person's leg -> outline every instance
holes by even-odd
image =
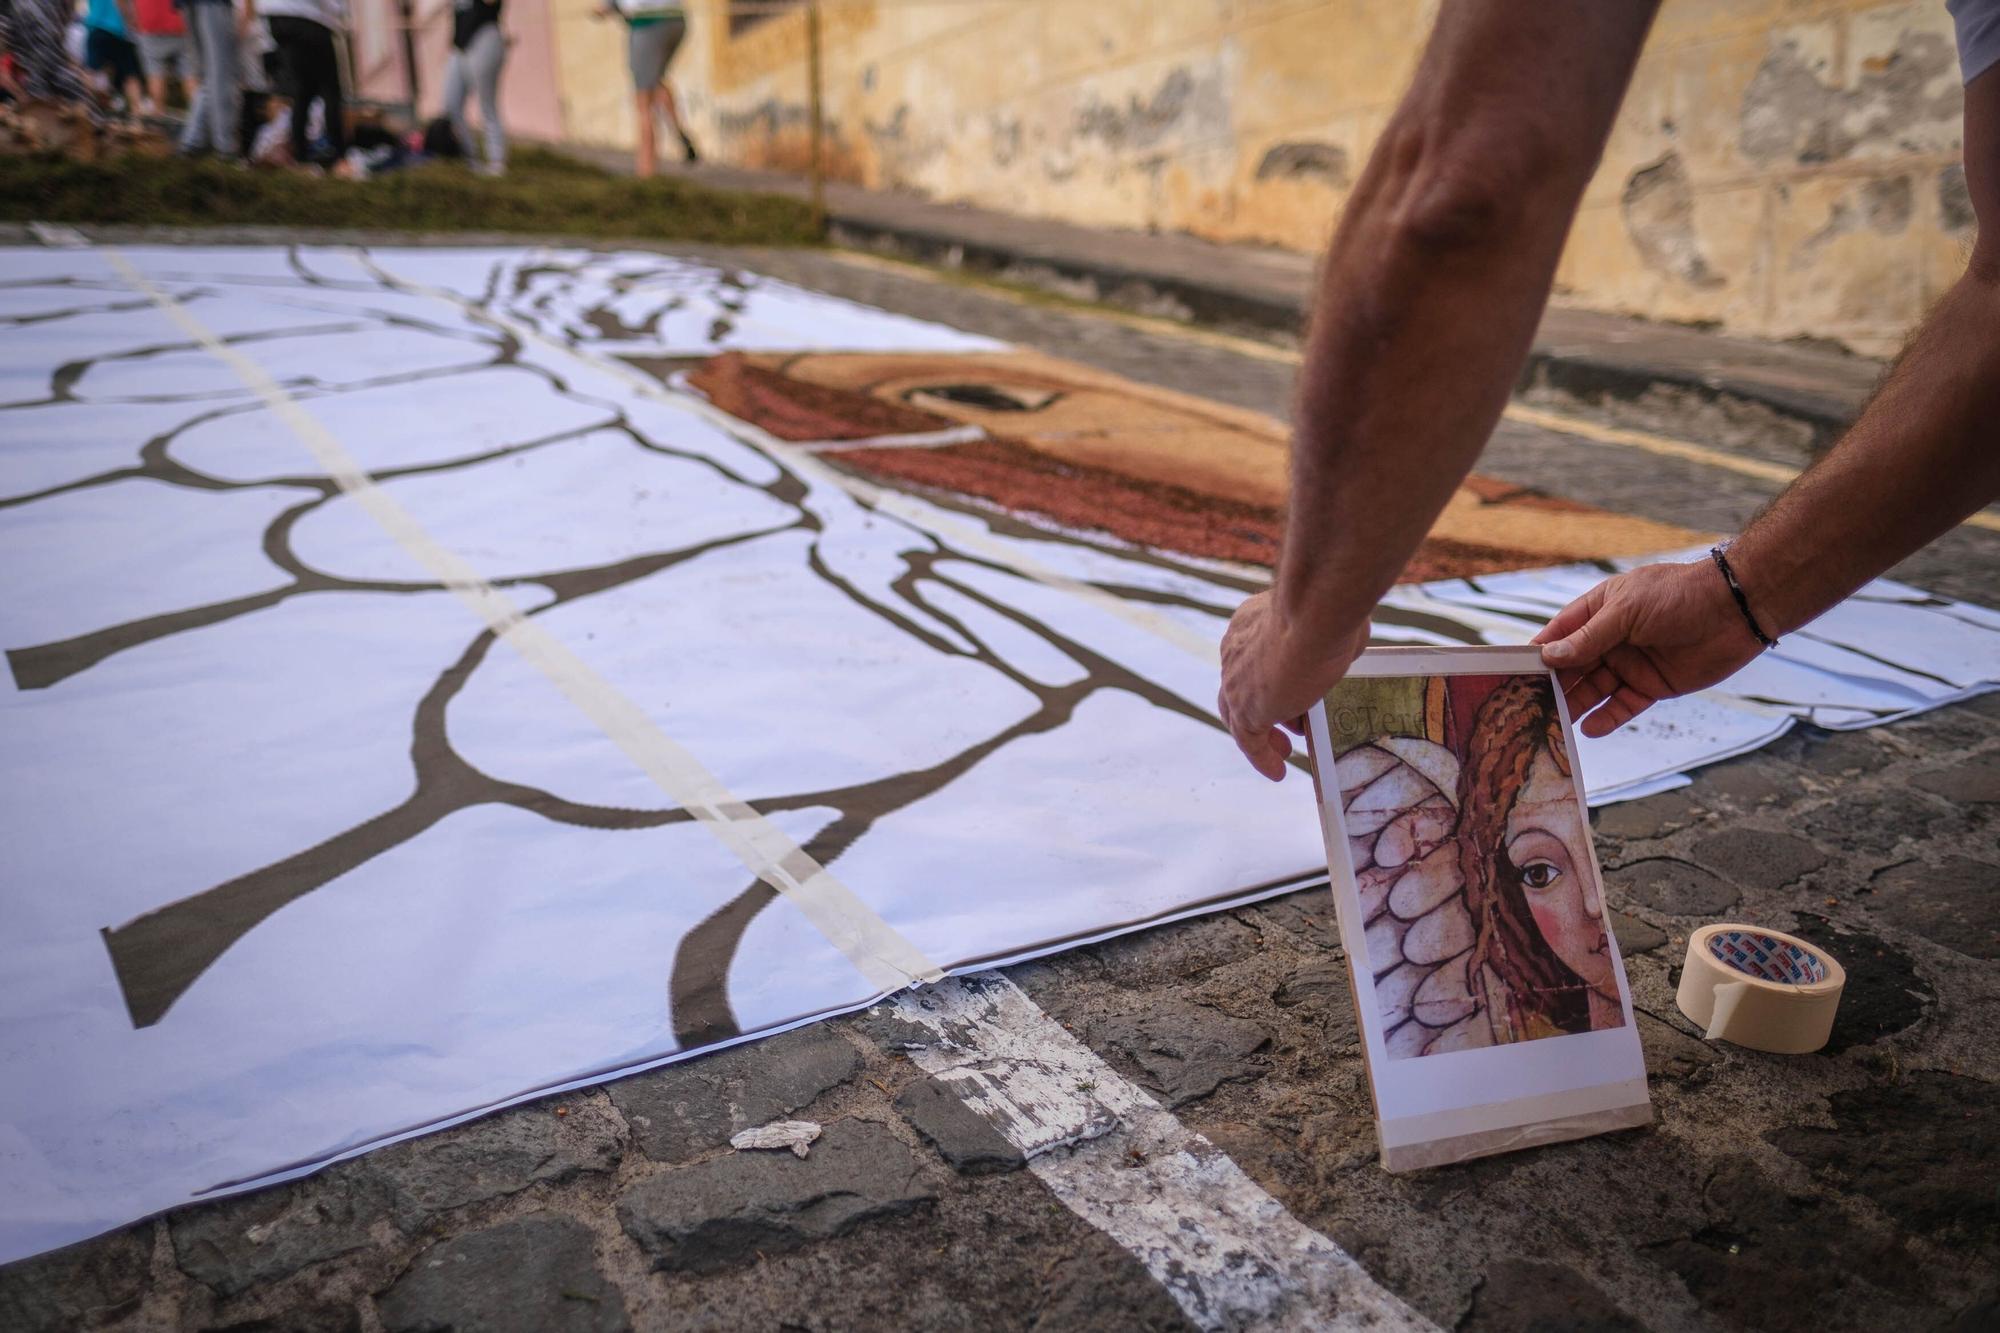
[[[144,91],[142,84],[142,67],[136,42],[129,38],[120,38],[114,62],[118,72],[118,83],[127,105],[127,116],[135,118],[141,113]]]
[[[638,121],[635,172],[641,178],[652,177],[657,171],[656,124],[660,106],[658,94],[666,67],[668,24],[663,21],[632,24],[628,29],[628,61],[635,91],[635,107]]]
[[[213,60],[206,26],[202,21],[200,12],[210,6],[194,2],[185,9],[186,36],[194,65],[200,75],[199,81],[192,85],[187,116],[178,147],[182,154],[195,154],[210,150],[213,120],[208,103],[215,94],[216,85],[213,80]]]
[[[506,158],[506,144],[498,100],[499,79],[506,56],[507,43],[498,23],[490,23],[473,38],[468,54],[477,91],[485,143],[485,163],[487,171],[497,174],[504,170]]]
[[[163,111],[167,104],[166,94],[168,70],[173,67],[171,38],[157,34],[141,34],[137,39],[145,78],[147,95],[156,111]]]
[[[311,40],[314,57],[314,73],[318,95],[323,103],[326,135],[329,142],[329,160],[337,163],[345,154],[347,143],[343,93],[333,31],[324,25],[312,23],[313,32]]]
[[[238,133],[238,116],[240,103],[239,46],[234,7],[225,0],[197,0],[189,12],[190,29],[196,17],[203,23],[212,63],[203,70],[201,87],[205,93],[213,151],[232,157],[240,157],[245,146]]]
[[[255,152],[260,132],[270,117],[270,94],[252,89],[246,89],[241,93],[239,113],[236,122],[237,141],[245,158],[251,158]]]
[[[85,27],[83,66],[94,89],[101,95],[106,95],[115,90],[115,81],[111,71],[110,44],[112,40],[110,34],[96,27]]]
[[[660,102],[669,123],[680,140],[686,161],[692,163],[700,161],[699,154],[680,116],[676,99],[670,82],[661,84],[658,90]]]
[[[661,56],[661,78],[659,84],[660,101],[669,123],[680,140],[686,161],[692,163],[699,160],[699,155],[680,115],[676,98],[666,74],[686,35],[686,23],[684,19],[672,18],[664,21],[662,28],[664,49]]]
[[[448,61],[442,96],[442,109],[462,150],[470,144],[470,127],[465,115],[465,103],[469,94],[471,81],[468,66],[468,52],[454,49]]]
[[[656,128],[655,123],[657,113],[655,96],[652,90],[644,90],[635,94],[635,108],[637,119],[637,140],[635,160],[635,174],[640,178],[650,178],[656,174],[657,166]]]
[[[268,20],[268,28],[275,47],[276,65],[274,91],[286,99],[291,109],[288,145],[293,161],[302,164],[308,162],[308,129],[310,117],[311,86],[304,46],[306,21],[290,15],[273,15]]]

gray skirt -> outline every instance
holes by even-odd
[[[664,80],[668,66],[686,34],[686,19],[679,17],[668,17],[656,22],[630,26],[628,30],[628,61],[635,91],[644,93],[660,85]]]

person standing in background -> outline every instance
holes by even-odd
[[[272,81],[270,70],[276,63],[276,48],[262,15],[251,14],[244,16],[239,28],[237,72],[239,83],[238,141],[247,160],[259,129],[268,119]]]
[[[699,162],[699,155],[682,122],[672,90],[666,79],[668,67],[687,34],[687,18],[684,5],[663,0],[611,0],[599,13],[599,17],[622,16],[628,27],[628,61],[635,94],[638,135],[635,171],[640,178],[652,177],[657,171],[656,119],[662,111],[680,139],[687,163]]]
[[[86,31],[85,66],[105,80],[115,104],[122,97],[124,114],[134,117],[140,113],[142,99],[141,72],[138,49],[131,39],[125,16],[116,0],[88,0],[84,20]]]
[[[238,71],[240,34],[256,22],[255,0],[242,0],[241,10],[230,0],[180,0],[199,80],[179,145],[179,152],[186,157],[212,153],[234,158],[241,155],[242,143],[238,123],[240,93]]]
[[[506,149],[498,102],[498,85],[508,46],[500,24],[501,0],[454,0],[452,52],[445,79],[444,108],[464,153],[472,155],[471,129],[464,113],[467,94],[476,92],[484,137],[485,154],[482,171],[495,177],[504,173]]]
[[[346,149],[343,95],[336,39],[345,26],[345,0],[261,0],[260,8],[279,53],[280,80],[279,93],[291,102],[291,153],[295,163],[326,166],[339,161]],[[315,98],[322,102],[328,149],[323,159],[316,159],[311,150],[308,129],[310,105]]]
[[[148,97],[156,111],[164,111],[168,105],[168,80],[170,76],[179,80],[185,102],[192,107],[196,85],[191,50],[183,17],[173,0],[123,0],[130,31],[134,34],[147,84]]]

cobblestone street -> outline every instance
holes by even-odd
[[[1983,1329],[2000,1321],[2000,694],[1871,730],[1836,734],[1802,726],[1765,750],[1699,770],[1688,788],[1596,811],[1593,823],[1637,1008],[1657,1117],[1654,1127],[1397,1177],[1382,1172],[1344,962],[1324,888],[1194,919],[1007,969],[1007,979],[1117,1075],[1137,1085],[1394,1295],[1442,1327],[1472,1329]],[[434,1330],[439,1329],[1180,1329],[1184,1310],[1128,1249],[1064,1203],[1024,1157],[923,1066],[923,1035],[891,1004],[583,1091],[566,1093],[358,1157],[294,1183],[173,1213],[0,1271],[0,1329]],[[1294,372],[1288,351],[827,251],[751,251],[682,246],[674,249],[1219,401],[1283,417]],[[1778,1058],[1703,1040],[1673,1002],[1687,933],[1725,916],[1803,935],[1841,959],[1850,979],[1831,1044],[1817,1055]],[[1479,466],[1482,473],[1623,513],[1715,532],[1740,526],[1780,485],[1745,471],[1593,439],[1614,419],[1581,402],[1551,402],[1577,429],[1505,420]],[[1892,573],[1928,591],[1992,605],[2000,601],[2000,531],[1965,526]],[[1728,458],[1799,468],[1808,456],[1688,414],[1676,436]],[[807,1156],[731,1149],[734,1133],[791,1118],[825,1127]]]

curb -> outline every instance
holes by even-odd
[[[1008,245],[837,209],[829,215],[829,239],[835,244],[1016,282],[1076,298],[1205,325],[1291,339],[1301,338],[1309,311],[1309,290],[1210,283],[1196,276],[1139,265],[1119,265],[1047,249]],[[1825,451],[1852,422],[1867,396],[1856,385],[1873,377],[1872,364],[1855,358],[1856,372],[1823,389],[1689,367],[1665,366],[1565,347],[1545,329],[1538,333],[1515,390],[1521,396],[1554,397],[1644,425],[1654,425],[1668,409],[1704,411],[1746,431],[1774,432],[1807,457]],[[1690,338],[1719,336],[1674,330]]]

